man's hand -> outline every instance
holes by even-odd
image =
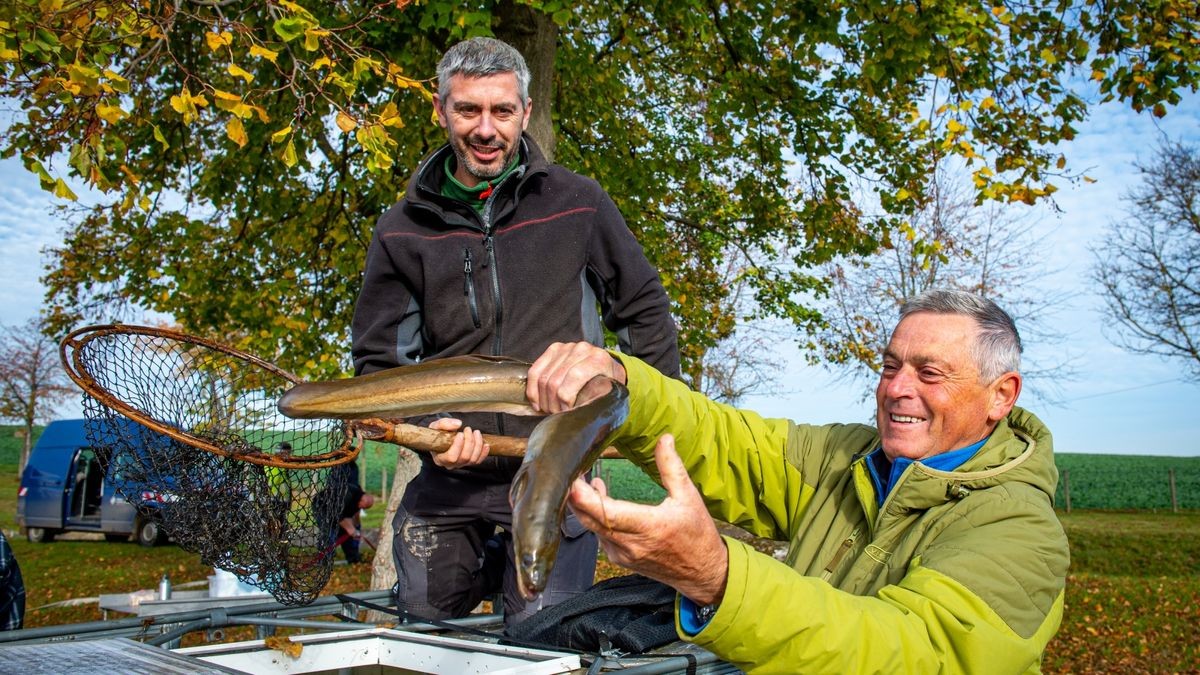
[[[432,453],[432,458],[435,464],[444,468],[453,469],[479,464],[488,456],[491,447],[483,441],[481,432],[467,427],[463,428],[461,420],[450,418],[440,418],[435,420],[430,424],[430,428],[442,431],[457,431],[461,428],[461,432],[456,435],[449,449],[441,453]]]
[[[569,497],[569,503],[582,524],[597,534],[610,561],[671,586],[698,605],[720,602],[725,592],[728,570],[728,551],[675,449],[673,437],[669,434],[660,437],[655,454],[656,462],[668,495],[661,504],[654,506],[615,500],[607,496],[607,488],[598,477],[590,485],[581,477],[573,484]]]
[[[598,374],[626,384],[626,372],[624,367],[605,350],[585,342],[572,343],[553,343],[529,368],[526,397],[536,410],[549,414],[560,412],[573,408],[579,392]]]

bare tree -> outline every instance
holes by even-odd
[[[1065,341],[1066,335],[1050,326],[1049,317],[1070,298],[1070,294],[1050,292],[1035,283],[1053,271],[1047,269],[1040,253],[1045,247],[1029,214],[1016,211],[1021,206],[989,203],[979,207],[966,186],[940,169],[930,180],[928,204],[898,230],[901,235],[872,256],[830,262],[824,270],[830,282],[829,293],[821,308],[827,326],[814,337],[818,352],[832,369],[838,369],[865,385],[874,382],[899,308],[905,300],[932,288],[951,288],[977,293],[998,302],[1013,317],[1026,344],[1054,345]],[[1059,350],[1051,363],[1030,360],[1021,368],[1031,392],[1046,400],[1058,400],[1061,383],[1075,375],[1070,356]],[[871,386],[863,386],[863,397],[870,396]]]
[[[793,324],[761,316],[745,273],[752,263],[746,253],[736,247],[729,247],[716,272],[720,284],[730,290],[713,317],[728,317],[728,325],[709,328],[712,334],[718,336],[716,343],[702,350],[693,345],[680,345],[684,350],[691,350],[691,369],[684,373],[685,380],[695,389],[713,400],[737,406],[743,397],[752,394],[773,394],[781,389],[776,377],[782,366],[775,345],[785,343],[795,330]]]
[[[35,318],[21,325],[3,328],[0,346],[0,418],[14,420],[23,426],[24,444],[18,467],[18,475],[23,471],[31,450],[33,426],[37,421],[47,421],[61,403],[79,391],[69,380],[61,364],[57,344],[42,332],[42,322]]]
[[[1096,260],[1092,277],[1100,285],[1107,315],[1116,322],[1105,335],[1118,346],[1138,354],[1151,354],[1182,362],[1190,379],[1200,382],[1200,157],[1197,147],[1164,140],[1160,145],[1153,160],[1146,164],[1135,164],[1141,175],[1141,184],[1122,197],[1127,203],[1127,218],[1110,223],[1105,245],[1092,248]]]

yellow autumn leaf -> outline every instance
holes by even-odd
[[[234,77],[240,77],[248,83],[252,82],[255,76],[237,65],[231,63],[227,68],[227,72]]]
[[[403,120],[399,115],[397,107],[394,102],[389,102],[379,115],[379,123],[386,127],[397,128],[403,128],[404,124]]]
[[[254,105],[249,107],[257,116],[260,121],[265,124],[270,122],[270,118],[267,112],[260,106]]]
[[[904,201],[908,199],[911,195],[907,189],[902,188],[897,191],[896,196],[897,201]]]
[[[153,131],[153,136],[156,141],[160,143],[160,144],[164,150],[169,149],[170,146],[165,137],[157,125],[152,125]]]
[[[205,41],[211,52],[219,49],[223,46],[229,46],[232,42],[232,33],[228,31],[224,31],[220,33],[212,32],[205,33]]]
[[[275,64],[279,53],[257,45],[252,45],[248,53],[252,56],[264,58]]]
[[[333,63],[327,56],[322,56],[317,59],[311,64],[310,69],[317,70],[323,67],[332,67]]]
[[[120,121],[123,117],[127,116],[126,112],[118,106],[99,103],[95,109],[98,116],[106,122],[110,124],[115,124]]]
[[[281,158],[283,162],[288,168],[292,168],[297,162],[297,154],[293,141],[289,140],[284,149]]]
[[[979,106],[981,110],[988,110],[996,106],[996,102],[994,98],[990,96],[988,96],[981,101]]]
[[[128,93],[130,89],[129,81],[119,74],[106,68],[103,72],[104,77],[108,80],[108,85],[114,90],[124,93]]]
[[[274,143],[279,143],[288,137],[292,131],[291,125],[290,125],[273,133],[270,140]]]
[[[349,132],[356,128],[358,124],[351,116],[342,111],[338,111],[335,118],[335,122],[339,128],[344,132]]]
[[[955,119],[950,119],[947,123],[947,128],[951,133],[956,134],[960,133],[966,130],[966,127]]]
[[[60,177],[55,183],[53,194],[57,197],[73,201],[77,201],[77,197]]]
[[[182,116],[185,124],[189,124],[197,118],[197,111],[189,96],[186,96],[186,89],[183,95],[172,95],[169,99],[169,103],[172,108]]]
[[[226,125],[226,134],[228,138],[234,142],[240,147],[244,147],[248,141],[247,135],[244,129],[241,119],[236,116],[231,118]]]
[[[16,61],[19,57],[19,53],[15,50],[8,48],[0,48],[0,61]]]
[[[319,39],[330,34],[330,30],[311,28],[304,31],[304,41],[303,46],[306,51],[316,51],[319,47]]]
[[[289,0],[280,0],[279,4],[286,9],[294,13],[306,16],[311,16],[311,14],[303,7]]]

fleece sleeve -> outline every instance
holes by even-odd
[[[352,322],[352,353],[355,375],[361,375],[397,366],[415,363],[421,353],[422,308],[399,274],[396,266],[376,232],[368,249],[361,291],[358,297]]]
[[[648,261],[641,246],[627,226],[612,200],[596,185],[596,214],[588,247],[587,274],[588,280],[599,300],[606,327],[617,335],[622,351],[636,356],[670,377],[679,378],[681,374],[675,322],[670,312],[670,302],[658,273]]]

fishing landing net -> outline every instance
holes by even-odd
[[[204,564],[227,570],[286,604],[307,604],[326,586],[334,560],[335,529],[348,491],[348,471],[362,444],[362,436],[339,420],[291,419],[277,412],[276,400],[300,379],[268,362],[217,343],[165,329],[106,324],[79,329],[62,340],[62,361],[72,379],[83,389],[87,437],[102,462],[115,462],[116,492],[138,507],[140,516],[159,518],[161,528],[186,550],[199,554]]]

